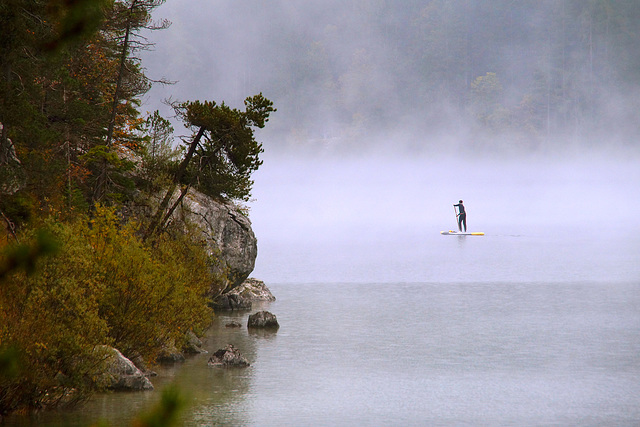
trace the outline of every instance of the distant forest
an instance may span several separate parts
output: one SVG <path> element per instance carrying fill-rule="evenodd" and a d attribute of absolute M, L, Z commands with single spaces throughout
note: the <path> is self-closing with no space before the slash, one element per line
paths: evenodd
<path fill-rule="evenodd" d="M 249 1 L 242 10 L 252 11 L 254 17 L 236 21 L 262 35 L 259 43 L 256 36 L 236 49 L 240 56 L 246 50 L 245 70 L 231 69 L 247 82 L 257 81 L 280 108 L 279 128 L 270 129 L 300 140 L 363 137 L 409 129 L 417 135 L 437 135 L 461 131 L 489 145 L 501 135 L 515 145 L 534 150 L 539 144 L 591 140 L 606 136 L 607 142 L 626 142 L 640 131 L 640 4 L 635 0 L 447 0 L 417 1 L 364 0 L 340 2 L 330 0 L 326 2 L 305 2 L 294 6 L 280 2 Z M 223 1 L 211 21 L 212 28 L 221 27 L 231 14 L 239 14 L 239 6 Z M 211 31 L 212 50 L 219 46 L 228 54 L 230 45 L 242 35 Z M 213 60 L 220 74 L 230 62 L 213 52 Z M 173 52 L 176 61 L 193 64 L 179 52 Z M 192 28 L 182 28 L 183 36 Z"/>
<path fill-rule="evenodd" d="M 463 124 L 475 134 L 490 138 L 500 135 L 511 137 L 514 144 L 534 145 L 549 139 L 570 139 L 587 140 L 594 136 L 623 139 L 640 133 L 640 4 L 634 0 L 562 0 L 528 1 L 498 0 L 492 1 L 434 0 L 394 2 L 390 1 L 364 2 L 358 13 L 371 13 L 371 27 L 360 27 L 365 39 L 381 33 L 379 41 L 385 54 L 379 56 L 375 49 L 353 49 L 350 63 L 344 69 L 333 63 L 327 47 L 343 39 L 339 19 L 333 29 L 307 47 L 307 53 L 291 72 L 292 97 L 305 97 L 299 92 L 314 86 L 319 91 L 314 98 L 327 103 L 324 113 L 343 126 L 362 126 L 383 131 L 398 125 L 422 129 L 427 133 L 435 129 L 452 130 Z M 295 103 L 293 98 L 281 104 Z"/>
<path fill-rule="evenodd" d="M 10 164 L 13 150 L 29 171 L 28 182 L 38 194 L 60 194 L 60 187 L 66 188 L 66 204 L 118 196 L 127 184 L 122 178 L 127 163 L 113 156 L 113 147 L 143 145 L 152 140 L 173 143 L 165 118 L 146 114 L 141 102 L 154 82 L 145 75 L 168 71 L 167 78 L 194 87 L 189 95 L 221 100 L 230 99 L 228 74 L 243 82 L 240 98 L 262 91 L 278 106 L 278 116 L 267 131 L 271 141 L 332 141 L 359 146 L 369 139 L 406 132 L 425 145 L 436 144 L 442 135 L 461 135 L 471 144 L 505 144 L 535 150 L 539 145 L 585 141 L 593 144 L 636 143 L 635 138 L 640 132 L 640 8 L 637 0 L 402 0 L 328 0 L 303 2 L 250 0 L 190 1 L 187 8 L 175 0 L 83 1 L 70 3 L 42 0 L 9 0 L 0 2 L 0 164 Z M 162 63 L 142 64 L 151 41 L 158 41 L 157 50 L 169 49 Z M 167 21 L 154 22 L 150 14 L 157 8 L 170 11 Z M 180 25 L 169 26 L 173 16 L 192 19 Z M 12 186 L 6 167 L 0 174 L 6 186 Z M 184 97 L 177 86 L 168 88 L 176 98 Z M 194 14 L 199 7 L 207 13 Z M 132 3 L 138 12 L 130 13 Z"/>

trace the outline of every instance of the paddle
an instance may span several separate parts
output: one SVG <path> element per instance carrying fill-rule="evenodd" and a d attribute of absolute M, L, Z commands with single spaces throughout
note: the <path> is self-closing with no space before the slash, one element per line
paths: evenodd
<path fill-rule="evenodd" d="M 455 205 L 452 207 L 454 208 L 454 212 L 456 215 L 456 226 L 458 226 L 458 220 L 457 220 L 459 215 L 456 209 Z"/>

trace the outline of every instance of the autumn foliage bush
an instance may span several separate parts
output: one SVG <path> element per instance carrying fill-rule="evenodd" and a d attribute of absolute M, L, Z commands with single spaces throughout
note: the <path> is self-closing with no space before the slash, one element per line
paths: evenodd
<path fill-rule="evenodd" d="M 97 206 L 92 219 L 84 217 L 67 224 L 49 220 L 45 225 L 60 245 L 56 254 L 39 259 L 35 272 L 13 271 L 0 280 L 0 353 L 12 351 L 18 356 L 17 372 L 0 371 L 0 414 L 23 408 L 30 409 L 81 399 L 96 387 L 95 379 L 100 371 L 104 356 L 97 348 L 103 344 L 112 345 L 128 356 L 140 356 L 151 362 L 166 344 L 181 344 L 189 330 L 201 334 L 212 318 L 206 295 L 214 279 L 208 266 L 211 261 L 201 245 L 186 236 L 178 237 L 159 236 L 153 242 L 143 243 L 137 233 L 138 229 L 134 221 L 123 224 L 113 209 Z M 26 241 L 34 237 L 32 232 L 19 237 Z"/>

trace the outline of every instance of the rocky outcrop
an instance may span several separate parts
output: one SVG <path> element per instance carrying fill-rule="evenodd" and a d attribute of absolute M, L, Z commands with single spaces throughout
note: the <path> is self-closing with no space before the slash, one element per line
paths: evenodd
<path fill-rule="evenodd" d="M 179 229 L 185 229 L 195 226 L 202 234 L 202 240 L 206 242 L 209 253 L 221 261 L 221 265 L 211 267 L 224 279 L 222 291 L 217 285 L 212 291 L 212 296 L 229 291 L 241 285 L 254 269 L 257 255 L 257 240 L 252 230 L 250 221 L 241 208 L 233 203 L 215 200 L 194 189 L 190 188 L 178 207 L 173 212 L 169 222 Z M 129 203 L 120 211 L 125 219 L 130 216 L 150 218 L 154 215 L 166 193 L 166 189 L 153 195 L 138 192 L 134 201 Z M 117 153 L 121 158 L 139 165 L 141 161 L 140 157 L 130 150 L 121 150 Z M 180 191 L 176 190 L 168 206 L 173 206 L 180 196 Z M 130 173 L 130 177 L 134 179 L 141 171 L 135 170 Z"/>
<path fill-rule="evenodd" d="M 276 300 L 276 299 L 263 281 L 253 278 L 248 278 L 238 287 L 228 292 L 229 295 L 233 294 L 238 295 L 243 298 L 250 301 L 264 301 L 271 302 Z"/>
<path fill-rule="evenodd" d="M 217 351 L 211 356 L 208 362 L 208 366 L 233 367 L 246 367 L 251 365 L 246 358 L 232 345 L 228 344 L 225 348 Z"/>
<path fill-rule="evenodd" d="M 279 326 L 277 319 L 275 315 L 267 311 L 261 311 L 256 313 L 249 316 L 248 321 L 248 328 L 258 328 L 263 329 L 278 330 Z"/>
<path fill-rule="evenodd" d="M 117 349 L 110 347 L 104 346 L 100 349 L 106 353 L 106 371 L 102 376 L 101 381 L 110 389 L 118 391 L 132 391 L 153 390 L 153 385 L 141 370 L 136 367 L 130 360 L 124 357 Z"/>
<path fill-rule="evenodd" d="M 252 306 L 252 302 L 271 302 L 277 300 L 266 286 L 263 281 L 253 278 L 249 278 L 239 286 L 217 297 L 212 301 L 211 306 L 217 311 L 246 310 L 251 310 Z"/>
<path fill-rule="evenodd" d="M 171 228 L 180 232 L 195 230 L 198 239 L 204 242 L 208 253 L 220 264 L 211 265 L 212 272 L 222 279 L 222 290 L 219 283 L 212 283 L 211 296 L 215 296 L 238 287 L 250 275 L 254 268 L 257 255 L 257 240 L 251 227 L 251 223 L 239 207 L 229 202 L 223 202 L 217 201 L 193 189 L 189 189 L 188 193 L 182 200 L 181 204 L 174 210 L 170 220 Z M 121 210 L 122 217 L 126 220 L 131 217 L 144 218 L 151 218 L 155 213 L 165 193 L 160 192 L 152 196 L 139 191 L 134 201 L 127 203 Z M 174 205 L 181 192 L 176 191 L 169 205 Z"/>
<path fill-rule="evenodd" d="M 252 230 L 250 221 L 240 208 L 230 203 L 218 202 L 203 194 L 191 189 L 183 200 L 181 209 L 173 214 L 184 220 L 196 225 L 201 231 L 211 254 L 217 254 L 224 264 L 219 269 L 220 273 L 225 272 L 226 282 L 224 291 L 228 291 L 240 286 L 254 269 L 257 255 L 257 240 Z"/>

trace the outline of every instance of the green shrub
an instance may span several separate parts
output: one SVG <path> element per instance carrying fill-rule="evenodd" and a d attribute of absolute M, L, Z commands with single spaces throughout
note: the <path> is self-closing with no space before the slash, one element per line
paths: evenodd
<path fill-rule="evenodd" d="M 97 375 L 101 372 L 104 355 L 95 349 L 104 344 L 115 346 L 126 356 L 141 356 L 149 362 L 168 344 L 181 344 L 189 330 L 200 336 L 209 323 L 212 315 L 206 296 L 213 279 L 209 267 L 211 261 L 202 247 L 187 236 L 172 238 L 161 236 L 147 246 L 141 242 L 135 223 L 122 224 L 114 209 L 96 206 L 94 218 L 82 218 L 68 224 L 47 221 L 48 228 L 60 245 L 56 255 L 40 259 L 28 270 L 8 269 L 0 282 L 0 360 L 8 359 L 1 366 L 13 367 L 0 371 L 0 414 L 17 410 L 54 406 L 60 403 L 72 403 L 86 397 L 96 386 Z M 0 265 L 16 250 L 5 248 Z M 36 232 L 20 237 L 22 241 L 35 240 Z M 17 369 L 13 366 L 16 354 Z"/>
<path fill-rule="evenodd" d="M 108 343 L 108 324 L 98 316 L 98 297 L 103 293 L 102 284 L 92 273 L 91 258 L 81 235 L 75 234 L 73 228 L 59 224 L 49 226 L 57 241 L 63 242 L 56 255 L 40 259 L 36 263 L 38 268 L 32 275 L 23 270 L 6 275 L 0 286 L 0 348 L 16 348 L 18 356 L 18 374 L 0 379 L 0 414 L 23 408 L 37 408 L 62 402 L 69 403 L 85 397 L 92 386 L 92 376 L 100 366 L 103 358 L 93 350 L 96 343 Z"/>
<path fill-rule="evenodd" d="M 88 236 L 95 258 L 95 263 L 105 284 L 105 291 L 100 304 L 102 317 L 107 320 L 115 346 L 126 356 L 142 355 L 146 360 L 153 360 L 167 343 L 180 342 L 191 328 L 200 333 L 210 320 L 211 314 L 205 299 L 211 280 L 207 257 L 203 249 L 185 238 L 174 240 L 163 235 L 153 242 L 151 247 L 145 247 L 137 236 L 137 226 L 131 222 L 119 228 L 118 219 L 112 210 L 98 207 Z"/>

